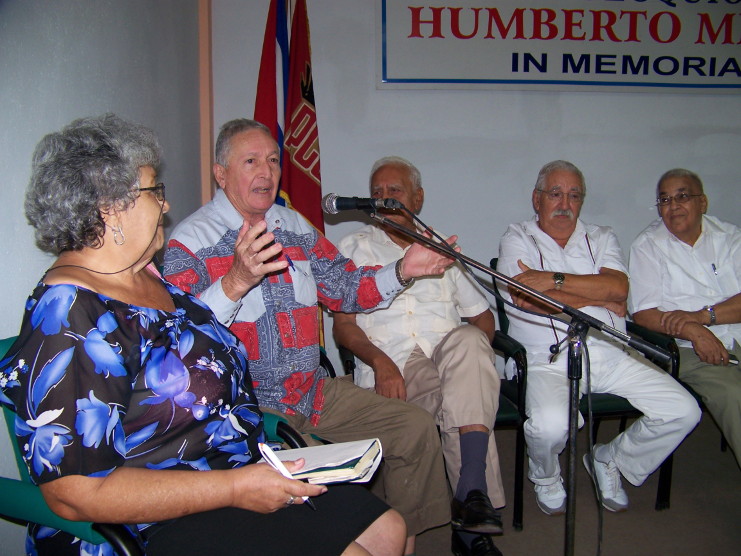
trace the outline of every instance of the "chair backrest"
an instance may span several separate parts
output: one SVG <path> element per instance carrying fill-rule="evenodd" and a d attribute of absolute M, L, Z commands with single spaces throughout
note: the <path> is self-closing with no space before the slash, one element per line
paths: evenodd
<path fill-rule="evenodd" d="M 31 482 L 29 474 L 21 453 L 15 440 L 15 423 L 16 413 L 3 405 L 2 410 L 11 444 L 12 444 L 17 466 L 21 480 L 27 482 Z M 17 338 L 17 336 L 0 339 L 0 361 L 3 360 Z"/>

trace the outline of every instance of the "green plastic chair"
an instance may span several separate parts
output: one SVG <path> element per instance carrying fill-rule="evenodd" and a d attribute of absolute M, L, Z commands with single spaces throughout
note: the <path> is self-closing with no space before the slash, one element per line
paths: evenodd
<path fill-rule="evenodd" d="M 88 542 L 95 544 L 110 543 L 119 556 L 144 556 L 145 552 L 139 538 L 123 525 L 74 521 L 61 518 L 49 508 L 38 486 L 32 483 L 25 463 L 15 438 L 15 413 L 3 406 L 3 412 L 15 456 L 20 478 L 0 477 L 0 517 L 17 524 L 35 523 L 64 531 Z M 270 441 L 286 443 L 290 447 L 294 448 L 307 446 L 300 434 L 290 427 L 286 421 L 278 416 L 265 413 L 264 418 L 264 427 L 267 437 Z M 0 339 L 0 359 L 3 359 L 17 337 Z"/>
<path fill-rule="evenodd" d="M 131 531 L 121 524 L 102 524 L 68 520 L 60 517 L 48 507 L 38 486 L 32 483 L 27 468 L 15 439 L 15 413 L 3 406 L 3 412 L 20 477 L 19 479 L 0 477 L 0 515 L 17 524 L 35 523 L 64 531 L 90 543 L 97 544 L 109 542 L 119 556 L 131 556 L 144 555 L 144 550 L 139 540 Z M 17 337 L 11 337 L 0 340 L 0 359 L 4 357 Z"/>

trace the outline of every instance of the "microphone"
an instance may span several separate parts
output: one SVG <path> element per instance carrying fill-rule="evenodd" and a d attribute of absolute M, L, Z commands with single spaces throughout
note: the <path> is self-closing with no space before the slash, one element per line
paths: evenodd
<path fill-rule="evenodd" d="M 402 209 L 404 204 L 394 199 L 347 197 L 341 197 L 334 193 L 330 193 L 323 197 L 322 202 L 322 210 L 327 214 L 333 215 L 346 210 L 375 210 L 380 208 L 395 209 Z"/>

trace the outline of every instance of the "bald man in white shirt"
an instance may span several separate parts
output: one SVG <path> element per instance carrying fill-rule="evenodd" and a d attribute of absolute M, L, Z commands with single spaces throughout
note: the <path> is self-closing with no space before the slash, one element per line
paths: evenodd
<path fill-rule="evenodd" d="M 657 186 L 657 206 L 660 217 L 639 234 L 630 250 L 630 286 L 629 309 L 635 322 L 650 329 L 669 334 L 677 338 L 680 351 L 680 378 L 697 392 L 724 434 L 741 465 L 741 368 L 732 362 L 741 352 L 741 228 L 706 215 L 708 204 L 702 182 L 697 174 L 685 169 L 673 169 L 662 175 Z"/>

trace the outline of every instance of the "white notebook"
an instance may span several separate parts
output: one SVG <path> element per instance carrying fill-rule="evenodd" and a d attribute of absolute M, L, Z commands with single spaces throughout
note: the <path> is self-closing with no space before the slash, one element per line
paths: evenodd
<path fill-rule="evenodd" d="M 295 479 L 306 479 L 309 483 L 324 484 L 344 482 L 353 482 L 362 483 L 370 480 L 381 462 L 382 456 L 382 447 L 379 438 L 322 445 L 303 448 L 275 451 L 275 455 L 282 461 L 293 461 L 303 457 L 306 461 L 303 468 L 292 474 Z"/>

